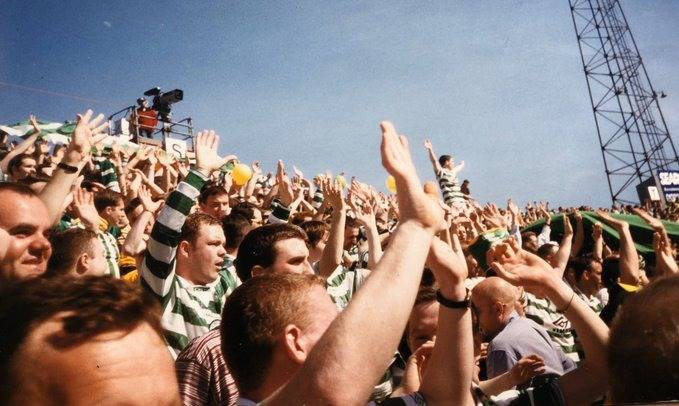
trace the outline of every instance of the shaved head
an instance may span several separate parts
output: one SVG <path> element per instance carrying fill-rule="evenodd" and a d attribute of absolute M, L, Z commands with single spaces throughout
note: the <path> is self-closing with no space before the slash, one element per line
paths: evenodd
<path fill-rule="evenodd" d="M 499 277 L 489 277 L 475 286 L 473 290 L 473 295 L 486 302 L 494 303 L 498 302 L 509 305 L 513 307 L 517 297 L 517 291 L 515 287 Z"/>
<path fill-rule="evenodd" d="M 472 292 L 472 302 L 475 318 L 475 324 L 479 329 L 482 336 L 485 340 L 489 341 L 502 330 L 508 321 L 515 308 L 515 304 L 517 297 L 517 291 L 515 287 L 498 277 L 489 277 L 475 286 Z"/>

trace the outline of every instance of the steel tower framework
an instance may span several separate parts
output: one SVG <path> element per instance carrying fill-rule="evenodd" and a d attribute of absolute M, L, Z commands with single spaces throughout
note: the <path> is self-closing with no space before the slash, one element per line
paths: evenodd
<path fill-rule="evenodd" d="M 569 0 L 571 12 L 585 74 L 611 196 L 613 203 L 637 203 L 635 185 L 647 180 L 660 170 L 679 169 L 679 159 L 658 102 L 659 96 L 653 88 L 619 1 L 615 0 Z"/>

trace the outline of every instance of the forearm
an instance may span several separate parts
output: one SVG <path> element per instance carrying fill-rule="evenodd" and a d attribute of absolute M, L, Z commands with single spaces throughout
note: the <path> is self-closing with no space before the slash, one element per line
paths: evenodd
<path fill-rule="evenodd" d="M 445 405 L 468 405 L 472 403 L 470 388 L 472 379 L 474 359 L 471 313 L 470 309 L 450 309 L 444 306 L 440 306 L 436 342 L 423 377 L 420 390 L 430 405 L 440 404 Z M 467 293 L 462 282 L 451 288 L 442 287 L 442 293 L 446 298 L 457 301 L 463 300 Z"/>
<path fill-rule="evenodd" d="M 319 263 L 319 275 L 326 278 L 333 272 L 342 261 L 343 248 L 344 242 L 344 232 L 346 220 L 346 215 L 345 210 L 341 209 L 333 212 L 328 240 Z"/>
<path fill-rule="evenodd" d="M 427 148 L 429 158 L 432 164 L 435 174 L 439 174 L 438 173 L 440 169 L 440 165 L 433 149 L 434 148 Z"/>
<path fill-rule="evenodd" d="M 15 157 L 25 152 L 30 146 L 34 144 L 38 137 L 40 133 L 34 133 L 28 138 L 9 152 L 0 162 L 0 168 L 3 172 L 7 172 L 8 166 L 10 161 Z"/>
<path fill-rule="evenodd" d="M 623 227 L 622 230 L 618 230 L 620 234 L 620 282 L 632 285 L 637 285 L 639 280 L 639 261 L 637 252 L 630 232 L 628 227 Z"/>
<path fill-rule="evenodd" d="M 565 235 L 562 240 L 560 245 L 552 261 L 552 265 L 555 271 L 559 277 L 562 277 L 567 265 L 570 255 L 572 243 L 573 235 Z"/>
<path fill-rule="evenodd" d="M 562 279 L 552 278 L 547 285 L 546 293 L 549 299 L 560 309 L 565 309 L 563 313 L 574 328 L 583 347 L 586 357 L 585 362 L 576 369 L 561 378 L 560 383 L 568 404 L 583 404 L 590 403 L 605 393 L 608 381 L 608 371 L 606 358 L 608 342 L 608 327 L 588 305 L 578 297 L 568 285 Z"/>
<path fill-rule="evenodd" d="M 484 394 L 491 395 L 491 396 L 498 395 L 503 392 L 512 389 L 515 385 L 511 378 L 511 373 L 508 371 L 494 378 L 479 382 L 479 386 Z"/>
<path fill-rule="evenodd" d="M 367 235 L 368 249 L 369 253 L 368 262 L 368 269 L 374 269 L 376 265 L 382 257 L 383 253 L 382 249 L 381 244 L 380 236 L 375 221 L 365 226 L 365 228 Z"/>
<path fill-rule="evenodd" d="M 412 220 L 400 225 L 387 251 L 371 275 L 346 308 L 333 322 L 312 351 L 305 363 L 288 384 L 270 400 L 276 404 L 299 404 L 311 402 L 333 404 L 357 404 L 366 402 L 375 383 L 387 367 L 399 342 L 416 296 L 432 233 Z M 352 391 L 338 391 L 337 388 L 350 388 Z M 414 239 L 419 244 L 411 244 Z"/>
<path fill-rule="evenodd" d="M 71 166 L 75 166 L 79 169 L 74 173 L 67 173 L 64 169 L 57 167 L 54 172 L 52 177 L 40 193 L 39 197 L 47 207 L 50 221 L 52 224 L 59 220 L 62 214 L 62 206 L 66 197 L 70 192 L 72 186 L 77 178 L 80 171 L 86 163 L 83 161 L 70 161 L 65 158 L 63 162 Z"/>
<path fill-rule="evenodd" d="M 571 251 L 571 256 L 574 257 L 578 256 L 580 254 L 582 247 L 584 243 L 584 230 L 583 221 L 580 217 L 576 221 L 576 227 L 575 234 Z"/>
<path fill-rule="evenodd" d="M 594 250 L 593 254 L 595 258 L 596 259 L 600 261 L 604 260 L 603 259 L 603 237 L 599 237 L 594 239 Z"/>
<path fill-rule="evenodd" d="M 145 210 L 135 221 L 128 233 L 123 246 L 123 252 L 128 255 L 135 256 L 141 253 L 146 246 L 146 242 L 144 240 L 144 231 L 149 222 L 153 219 L 153 213 Z"/>

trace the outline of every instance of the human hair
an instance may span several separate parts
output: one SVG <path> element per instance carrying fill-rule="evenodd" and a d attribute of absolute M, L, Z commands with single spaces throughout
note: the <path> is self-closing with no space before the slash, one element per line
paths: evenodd
<path fill-rule="evenodd" d="M 94 204 L 97 211 L 101 213 L 103 211 L 108 207 L 115 206 L 123 202 L 123 198 L 121 194 L 117 192 L 113 191 L 109 189 L 105 189 L 96 193 L 94 197 Z"/>
<path fill-rule="evenodd" d="M 353 217 L 346 216 L 345 227 L 345 229 L 352 228 L 358 228 L 360 227 L 360 223 Z"/>
<path fill-rule="evenodd" d="M 325 234 L 328 229 L 326 223 L 316 220 L 311 220 L 309 221 L 305 221 L 300 224 L 300 226 L 304 231 L 308 238 L 308 244 L 314 248 L 323 238 Z"/>
<path fill-rule="evenodd" d="M 223 309 L 221 327 L 222 351 L 227 365 L 241 394 L 246 395 L 258 389 L 264 380 L 270 368 L 276 343 L 287 325 L 294 324 L 301 328 L 307 327 L 313 307 L 307 298 L 308 291 L 314 287 L 325 287 L 324 281 L 318 275 L 282 273 L 264 275 L 249 279 L 233 291 L 227 299 Z"/>
<path fill-rule="evenodd" d="M 552 243 L 545 243 L 540 246 L 537 251 L 537 255 L 541 258 L 543 259 L 547 259 L 552 249 L 556 247 L 556 245 Z"/>
<path fill-rule="evenodd" d="M 226 241 L 225 247 L 228 249 L 233 250 L 238 248 L 241 242 L 251 227 L 249 220 L 239 215 L 230 214 L 222 220 L 222 227 L 225 235 Z"/>
<path fill-rule="evenodd" d="M 677 368 L 679 360 L 679 275 L 675 275 L 659 278 L 635 294 L 627 298 L 611 324 L 608 352 L 609 382 L 613 402 L 617 404 L 628 403 L 645 403 L 679 399 L 677 390 L 679 379 Z"/>
<path fill-rule="evenodd" d="M 31 159 L 35 161 L 35 159 L 32 155 L 24 153 L 23 153 L 14 157 L 9 161 L 7 170 L 8 174 L 13 176 L 15 174 L 15 170 L 22 165 L 22 161 L 25 159 Z"/>
<path fill-rule="evenodd" d="M 592 264 L 598 262 L 594 257 L 590 255 L 585 256 L 570 258 L 567 265 L 567 269 L 569 268 L 573 270 L 576 281 L 580 281 L 583 277 L 584 273 L 591 270 Z"/>
<path fill-rule="evenodd" d="M 438 160 L 440 165 L 443 166 L 452 159 L 452 156 L 450 155 L 441 155 Z"/>
<path fill-rule="evenodd" d="M 49 182 L 51 178 L 50 177 L 43 174 L 37 173 L 36 174 L 27 176 L 27 177 L 19 181 L 21 183 L 27 185 L 31 185 L 37 183 L 45 182 Z"/>
<path fill-rule="evenodd" d="M 620 276 L 620 258 L 617 256 L 611 256 L 604 259 L 602 263 L 602 283 L 605 287 L 609 289 L 616 285 Z"/>
<path fill-rule="evenodd" d="M 228 195 L 228 192 L 223 186 L 211 184 L 208 184 L 202 188 L 198 200 L 201 205 L 207 203 L 208 198 L 212 196 L 224 195 Z"/>
<path fill-rule="evenodd" d="M 430 285 L 420 285 L 415 301 L 414 305 L 416 306 L 422 304 L 434 302 L 436 301 L 436 294 L 437 286 L 434 284 Z"/>
<path fill-rule="evenodd" d="M 206 213 L 197 212 L 187 216 L 186 220 L 181 230 L 180 241 L 187 241 L 191 243 L 195 242 L 200 230 L 203 225 L 216 225 L 221 227 L 221 221 Z"/>
<path fill-rule="evenodd" d="M 21 183 L 13 182 L 0 182 L 0 193 L 8 191 L 27 197 L 37 197 L 37 193 L 33 190 L 27 185 Z"/>
<path fill-rule="evenodd" d="M 124 210 L 126 215 L 130 217 L 132 213 L 136 210 L 137 207 L 141 206 L 141 200 L 139 197 L 135 197 L 128 202 Z"/>
<path fill-rule="evenodd" d="M 239 278 L 243 281 L 250 279 L 252 275 L 252 268 L 257 265 L 265 268 L 273 264 L 276 258 L 275 243 L 279 241 L 293 238 L 297 238 L 307 242 L 307 237 L 303 230 L 297 226 L 284 223 L 270 224 L 252 229 L 243 239 L 239 247 L 238 254 L 234 262 L 235 267 Z"/>
<path fill-rule="evenodd" d="M 8 286 L 0 297 L 0 379 L 0 404 L 8 403 L 14 391 L 20 384 L 18 376 L 14 371 L 15 363 L 14 357 L 22 344 L 37 326 L 58 315 L 61 317 L 62 327 L 60 331 L 51 335 L 48 339 L 49 344 L 57 348 L 67 349 L 80 344 L 100 334 L 117 331 L 129 332 L 142 323 L 148 323 L 162 338 L 163 330 L 160 323 L 160 308 L 157 300 L 142 290 L 141 286 L 109 277 L 88 276 L 79 278 L 68 275 L 54 278 L 38 278 Z"/>
<path fill-rule="evenodd" d="M 238 203 L 232 207 L 231 212 L 232 215 L 240 215 L 244 217 L 250 221 L 254 218 L 255 214 L 255 210 L 259 210 L 257 206 L 250 202 L 244 201 Z"/>
<path fill-rule="evenodd" d="M 52 248 L 52 254 L 49 260 L 45 277 L 52 277 L 62 275 L 66 275 L 82 254 L 86 253 L 91 256 L 94 255 L 94 249 L 92 241 L 97 239 L 97 234 L 90 230 L 79 228 L 72 228 L 61 232 L 50 235 L 50 241 Z"/>

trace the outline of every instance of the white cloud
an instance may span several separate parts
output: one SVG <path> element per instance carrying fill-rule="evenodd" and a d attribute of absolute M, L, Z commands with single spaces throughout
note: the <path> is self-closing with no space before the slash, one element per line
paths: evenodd
<path fill-rule="evenodd" d="M 108 21 L 103 21 L 103 25 L 104 25 L 109 28 L 113 27 L 112 26 L 112 24 Z"/>

